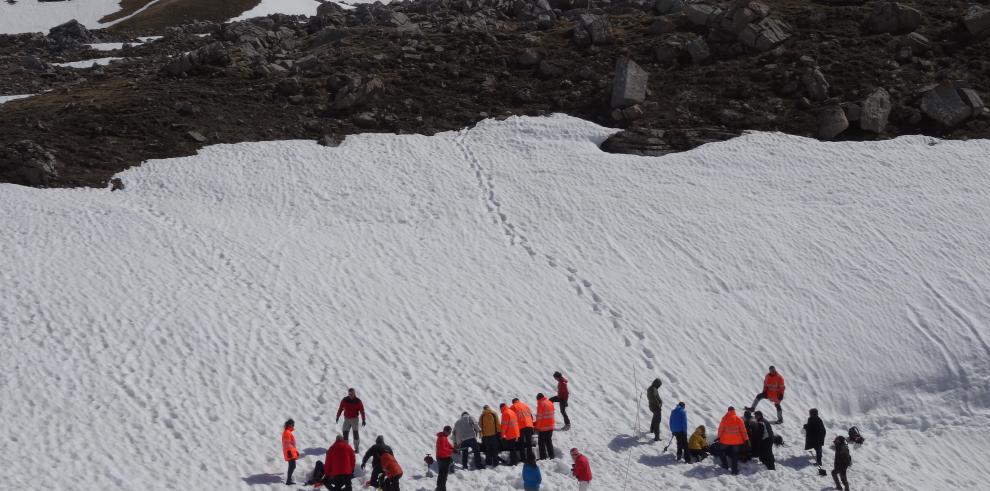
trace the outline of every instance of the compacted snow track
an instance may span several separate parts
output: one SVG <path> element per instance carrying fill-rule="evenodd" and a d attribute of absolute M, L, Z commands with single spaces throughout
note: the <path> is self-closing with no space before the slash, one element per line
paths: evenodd
<path fill-rule="evenodd" d="M 853 450 L 852 482 L 860 489 L 980 489 L 990 441 L 990 331 L 990 263 L 984 251 L 990 235 L 987 141 L 943 142 L 919 136 L 875 143 L 822 143 L 782 134 L 755 134 L 661 159 L 611 155 L 596 148 L 613 130 L 564 116 L 486 121 L 469 130 L 424 136 L 358 135 L 331 149 L 301 140 L 212 146 L 193 157 L 150 162 L 121 174 L 127 190 L 40 190 L 0 185 L 5 214 L 0 215 L 0 323 L 7 341 L 0 348 L 0 489 L 285 489 L 278 442 L 281 421 L 292 416 L 303 457 L 295 480 L 302 481 L 338 429 L 332 416 L 347 387 L 355 386 L 370 412 L 362 447 L 384 433 L 406 471 L 403 489 L 433 489 L 421 463 L 441 426 L 486 404 L 553 391 L 552 371 L 561 370 L 571 379 L 573 430 L 554 435 L 559 453 L 577 445 L 592 459 L 596 489 L 820 489 L 829 484 L 808 464 L 800 428 L 808 407 L 819 407 L 831 436 L 855 424 L 865 431 L 867 444 Z M 642 392 L 653 377 L 662 378 L 666 414 L 679 399 L 688 403 L 690 427 L 704 423 L 711 432 L 727 406 L 749 404 L 769 363 L 782 370 L 788 385 L 778 471 L 766 472 L 753 463 L 733 478 L 710 464 L 677 465 L 643 434 L 649 421 Z M 455 473 L 450 489 L 519 489 L 518 469 Z M 572 489 L 567 457 L 543 466 L 545 489 Z"/>

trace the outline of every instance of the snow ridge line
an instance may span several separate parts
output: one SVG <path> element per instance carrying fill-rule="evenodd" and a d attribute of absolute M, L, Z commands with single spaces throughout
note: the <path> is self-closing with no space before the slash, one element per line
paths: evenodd
<path fill-rule="evenodd" d="M 538 257 L 538 252 L 525 235 L 521 233 L 503 210 L 501 201 L 496 193 L 493 172 L 485 168 L 480 159 L 465 142 L 473 128 L 465 128 L 453 141 L 465 156 L 476 179 L 487 211 L 493 216 L 493 223 L 501 227 L 510 244 L 521 246 L 531 258 Z M 592 282 L 581 274 L 575 266 L 571 265 L 565 267 L 563 271 L 569 284 L 576 294 L 588 300 L 595 314 L 606 316 L 614 329 L 621 334 L 625 347 L 632 348 L 632 343 L 623 324 L 626 320 L 621 312 L 610 304 L 594 287 Z M 632 330 L 633 335 L 637 338 L 640 351 L 640 358 L 649 370 L 656 368 L 653 362 L 655 355 L 644 343 L 645 335 L 642 331 Z M 550 254 L 542 254 L 551 268 L 558 269 L 562 261 Z M 563 262 L 572 264 L 568 260 Z"/>

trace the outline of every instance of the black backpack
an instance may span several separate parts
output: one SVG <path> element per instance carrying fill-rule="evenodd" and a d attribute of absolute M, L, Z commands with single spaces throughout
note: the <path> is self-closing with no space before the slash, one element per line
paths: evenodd
<path fill-rule="evenodd" d="M 848 440 L 856 444 L 863 444 L 865 441 L 857 427 L 854 426 L 848 429 Z"/>

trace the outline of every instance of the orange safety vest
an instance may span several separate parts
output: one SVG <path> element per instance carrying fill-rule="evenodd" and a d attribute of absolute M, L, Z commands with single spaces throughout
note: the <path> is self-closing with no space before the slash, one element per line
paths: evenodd
<path fill-rule="evenodd" d="M 299 456 L 298 450 L 296 448 L 296 443 L 292 429 L 286 428 L 282 434 L 283 459 L 287 461 L 297 460 Z"/>
<path fill-rule="evenodd" d="M 784 380 L 781 374 L 778 372 L 775 374 L 766 374 L 764 385 L 764 391 L 766 394 L 768 399 L 775 403 L 779 403 L 785 389 Z"/>
<path fill-rule="evenodd" d="M 555 427 L 555 423 L 554 414 L 555 410 L 554 405 L 549 399 L 544 398 L 537 401 L 537 413 L 535 425 L 535 429 L 540 432 L 547 431 L 553 431 Z"/>
<path fill-rule="evenodd" d="M 520 436 L 520 431 L 516 415 L 510 408 L 507 407 L 502 410 L 501 427 L 501 438 L 505 440 L 517 440 Z"/>
<path fill-rule="evenodd" d="M 531 411 L 530 407 L 521 401 L 519 401 L 511 405 L 511 408 L 518 418 L 518 424 L 520 428 L 532 428 L 534 427 L 532 411 Z"/>
<path fill-rule="evenodd" d="M 748 434 L 743 420 L 733 411 L 728 411 L 722 419 L 718 429 L 718 434 L 719 442 L 726 445 L 741 445 L 748 441 Z"/>

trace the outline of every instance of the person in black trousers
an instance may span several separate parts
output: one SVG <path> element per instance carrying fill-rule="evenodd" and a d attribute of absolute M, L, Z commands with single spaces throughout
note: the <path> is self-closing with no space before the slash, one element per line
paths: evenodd
<path fill-rule="evenodd" d="M 820 467 L 822 464 L 822 450 L 826 436 L 826 429 L 818 413 L 818 409 L 810 409 L 807 422 L 804 426 L 806 437 L 805 450 L 814 450 L 815 454 L 816 465 Z"/>

